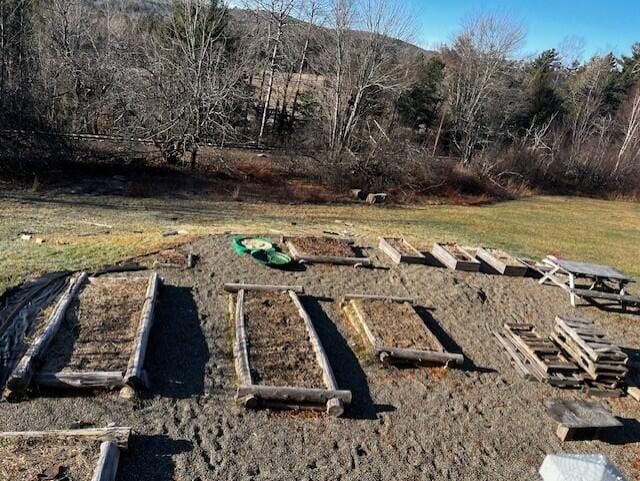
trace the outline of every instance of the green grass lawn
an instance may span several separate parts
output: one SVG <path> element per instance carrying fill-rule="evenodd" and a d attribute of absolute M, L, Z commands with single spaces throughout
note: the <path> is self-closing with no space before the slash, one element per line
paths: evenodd
<path fill-rule="evenodd" d="M 519 255 L 538 258 L 548 254 L 554 254 L 577 260 L 610 264 L 619 268 L 636 279 L 640 279 L 640 204 L 579 198 L 537 197 L 485 206 L 374 207 L 354 204 L 342 205 L 296 205 L 240 202 L 216 202 L 200 199 L 144 199 L 104 196 L 44 195 L 28 193 L 6 192 L 0 195 L 0 292 L 31 274 L 61 269 L 92 268 L 206 235 L 227 232 L 278 234 L 317 233 L 328 231 L 358 235 L 372 240 L 379 235 L 403 235 L 415 242 L 424 244 L 436 241 L 454 241 L 468 245 L 487 245 L 501 247 Z M 20 240 L 21 231 L 35 231 L 32 241 Z M 185 231 L 180 235 L 169 237 L 161 236 L 167 230 Z M 40 245 L 34 241 L 39 237 L 46 241 Z"/>

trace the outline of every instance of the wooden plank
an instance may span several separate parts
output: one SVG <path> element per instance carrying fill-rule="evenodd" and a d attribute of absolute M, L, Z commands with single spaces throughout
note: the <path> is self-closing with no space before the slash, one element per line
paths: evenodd
<path fill-rule="evenodd" d="M 115 481 L 117 473 L 120 456 L 120 451 L 117 445 L 110 441 L 106 441 L 101 444 L 99 461 L 92 478 L 92 481 Z"/>
<path fill-rule="evenodd" d="M 516 368 L 526 380 L 531 380 L 536 379 L 536 376 L 530 371 L 526 357 L 521 354 L 513 345 L 510 339 L 505 336 L 504 334 L 497 330 L 493 330 L 492 333 L 499 344 L 507 354 L 510 360 L 512 360 Z"/>
<path fill-rule="evenodd" d="M 348 404 L 352 402 L 352 395 L 351 391 L 345 390 L 335 390 L 280 386 L 276 386 L 254 385 L 248 386 L 240 385 L 237 390 L 237 398 L 241 399 L 248 396 L 254 396 L 260 399 L 282 401 L 291 401 L 305 403 L 325 404 L 332 399 L 338 399 Z"/>
<path fill-rule="evenodd" d="M 294 260 L 313 264 L 318 263 L 334 264 L 339 265 L 371 266 L 372 262 L 370 258 L 364 257 L 351 257 L 329 256 L 321 256 L 301 254 L 290 240 L 286 244 Z"/>
<path fill-rule="evenodd" d="M 98 388 L 107 389 L 114 389 L 123 387 L 125 383 L 121 371 L 105 372 L 63 372 L 37 372 L 33 377 L 34 383 L 40 386 L 55 388 L 94 389 Z"/>
<path fill-rule="evenodd" d="M 397 302 L 407 302 L 413 305 L 414 299 L 407 297 L 401 297 L 381 295 L 357 294 L 347 294 L 344 296 L 344 300 L 379 300 Z"/>
<path fill-rule="evenodd" d="M 453 270 L 458 270 L 470 272 L 479 272 L 481 264 L 463 248 L 459 246 L 455 247 L 465 256 L 466 260 L 457 259 L 454 255 L 449 252 L 444 244 L 438 243 L 434 243 L 432 249 L 432 255 L 443 264 L 447 267 Z"/>
<path fill-rule="evenodd" d="M 114 443 L 120 448 L 127 449 L 131 431 L 131 427 L 109 427 L 105 428 L 94 428 L 70 430 L 37 431 L 15 432 L 0 432 L 0 439 L 26 439 L 59 440 L 70 439 L 95 442 L 104 442 L 109 441 Z"/>
<path fill-rule="evenodd" d="M 366 320 L 366 316 L 356 301 L 357 300 L 352 300 L 350 303 L 363 329 L 365 335 L 374 351 L 381 345 L 371 329 Z"/>
<path fill-rule="evenodd" d="M 241 290 L 250 291 L 258 291 L 262 292 L 277 291 L 292 291 L 298 294 L 304 294 L 304 289 L 302 286 L 274 285 L 261 285 L 253 284 L 231 283 L 226 283 L 224 286 L 224 290 L 228 292 L 235 293 Z"/>
<path fill-rule="evenodd" d="M 252 386 L 253 382 L 250 369 L 247 345 L 247 339 L 244 315 L 244 310 L 245 290 L 239 290 L 237 296 L 235 318 L 235 326 L 236 332 L 234 348 L 234 356 L 236 371 L 241 384 L 245 386 Z"/>
<path fill-rule="evenodd" d="M 332 391 L 338 391 L 338 386 L 324 348 L 320 340 L 310 317 L 304 308 L 299 298 L 295 292 L 289 290 L 289 295 L 296 306 L 300 315 L 304 321 L 317 361 L 321 368 L 323 373 L 323 379 L 327 388 Z M 336 398 L 327 401 L 327 412 L 332 415 L 337 417 L 343 414 L 344 411 L 343 400 Z"/>
<path fill-rule="evenodd" d="M 514 257 L 501 250 L 497 249 L 481 248 L 477 248 L 476 257 L 484 262 L 501 274 L 508 276 L 521 277 L 526 275 L 528 268 Z M 505 258 L 510 260 L 505 260 Z"/>
<path fill-rule="evenodd" d="M 40 360 L 50 345 L 65 317 L 66 311 L 82 286 L 86 281 L 88 277 L 87 272 L 83 272 L 72 281 L 66 291 L 59 300 L 54 310 L 48 319 L 46 327 L 39 337 L 34 341 L 19 362 L 11 375 L 7 381 L 6 385 L 9 392 L 21 392 L 27 389 L 33 374 L 33 362 Z"/>
<path fill-rule="evenodd" d="M 154 320 L 154 314 L 159 290 L 160 282 L 158 274 L 154 272 L 150 276 L 139 324 L 134 341 L 134 345 L 124 378 L 125 383 L 135 388 L 146 386 L 147 382 L 143 369 L 149 339 Z"/>
<path fill-rule="evenodd" d="M 391 238 L 379 237 L 379 249 L 389 256 L 394 263 L 398 264 L 403 263 L 422 264 L 426 262 L 426 257 L 419 251 L 403 238 Z M 408 250 L 412 251 L 412 255 L 407 255 L 403 254 L 399 251 L 390 243 L 388 239 L 392 239 L 401 242 Z"/>

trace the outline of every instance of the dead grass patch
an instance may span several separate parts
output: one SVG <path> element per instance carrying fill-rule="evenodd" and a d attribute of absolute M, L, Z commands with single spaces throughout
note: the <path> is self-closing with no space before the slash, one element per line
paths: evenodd
<path fill-rule="evenodd" d="M 358 307 L 364 315 L 367 323 L 376 338 L 380 339 L 384 346 L 413 349 L 439 350 L 433 338 L 424 327 L 423 322 L 414 309 L 409 303 L 401 303 L 384 300 L 355 300 Z"/>
<path fill-rule="evenodd" d="M 318 256 L 347 257 L 355 257 L 355 253 L 352 248 L 349 242 L 345 240 L 319 236 L 309 237 L 297 237 L 290 240 L 301 255 Z"/>
<path fill-rule="evenodd" d="M 66 480 L 73 481 L 90 481 L 99 459 L 99 444 L 82 442 L 71 440 L 0 440 L 0 479 L 10 481 Z"/>
<path fill-rule="evenodd" d="M 81 291 L 72 304 L 62 325 L 47 354 L 42 370 L 48 372 L 58 372 L 65 369 L 77 371 L 126 370 L 145 297 L 148 282 L 148 278 L 127 278 L 115 276 L 102 276 L 91 280 Z"/>
<path fill-rule="evenodd" d="M 316 360 L 305 325 L 289 295 L 285 293 L 267 292 L 248 292 L 245 302 L 245 321 L 247 327 L 250 365 L 255 384 L 317 388 L 325 389 L 321 369 Z"/>

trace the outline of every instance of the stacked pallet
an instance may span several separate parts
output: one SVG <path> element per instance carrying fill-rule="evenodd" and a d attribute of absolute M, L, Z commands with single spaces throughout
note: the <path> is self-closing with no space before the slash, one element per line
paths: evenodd
<path fill-rule="evenodd" d="M 518 370 L 528 379 L 533 379 L 550 384 L 557 387 L 578 387 L 583 383 L 583 378 L 578 367 L 564 355 L 556 345 L 548 339 L 539 335 L 533 326 L 526 324 L 519 324 L 505 323 L 503 331 L 493 331 L 494 336 L 498 339 L 499 343 L 508 354 Z"/>
<path fill-rule="evenodd" d="M 612 389 L 616 388 L 624 381 L 628 371 L 628 356 L 617 346 L 606 340 L 604 335 L 591 320 L 557 317 L 554 330 L 551 338 L 585 371 L 587 380 L 600 386 Z"/>

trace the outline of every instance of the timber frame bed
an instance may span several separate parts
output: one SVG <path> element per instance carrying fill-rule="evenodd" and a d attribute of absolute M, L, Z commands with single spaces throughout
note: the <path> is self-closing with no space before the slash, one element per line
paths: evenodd
<path fill-rule="evenodd" d="M 342 302 L 342 309 L 353 326 L 362 336 L 376 357 L 378 357 L 383 366 L 387 367 L 396 362 L 416 364 L 424 363 L 433 364 L 440 364 L 448 367 L 454 365 L 462 365 L 465 357 L 461 354 L 447 352 L 442 344 L 424 323 L 414 309 L 412 299 L 400 297 L 375 295 L 346 294 Z M 386 301 L 401 304 L 409 303 L 414 314 L 410 320 L 418 331 L 422 331 L 430 341 L 432 347 L 428 349 L 423 346 L 417 346 L 409 348 L 390 345 L 385 345 L 375 333 L 371 322 L 360 304 L 369 301 Z"/>
<path fill-rule="evenodd" d="M 300 286 L 280 286 L 237 284 L 225 284 L 224 288 L 229 294 L 229 305 L 230 315 L 234 322 L 235 337 L 233 350 L 236 371 L 239 383 L 236 392 L 236 400 L 245 407 L 251 409 L 262 407 L 278 409 L 299 409 L 322 410 L 337 418 L 343 414 L 345 404 L 350 404 L 352 399 L 351 391 L 338 389 L 334 375 L 323 346 L 314 327 L 311 319 L 298 297 L 305 290 Z M 249 351 L 250 347 L 245 322 L 245 300 L 247 293 L 252 291 L 263 292 L 276 292 L 287 293 L 294 305 L 305 328 L 318 365 L 321 370 L 325 388 L 310 388 L 295 386 L 279 386 L 255 384 L 251 370 Z"/>
<path fill-rule="evenodd" d="M 149 277 L 146 293 L 127 366 L 125 371 L 75 371 L 45 372 L 39 370 L 39 366 L 45 358 L 47 352 L 65 319 L 66 312 L 82 288 L 90 279 L 86 272 L 82 272 L 71 279 L 66 291 L 62 294 L 49 318 L 45 322 L 44 330 L 31 344 L 7 380 L 5 392 L 6 397 L 24 396 L 32 383 L 38 386 L 57 389 L 104 389 L 109 390 L 120 389 L 120 396 L 127 399 L 134 397 L 137 390 L 148 386 L 148 378 L 143 366 L 149 341 L 150 332 L 153 325 L 155 306 L 158 296 L 161 281 L 157 273 L 152 272 Z"/>

